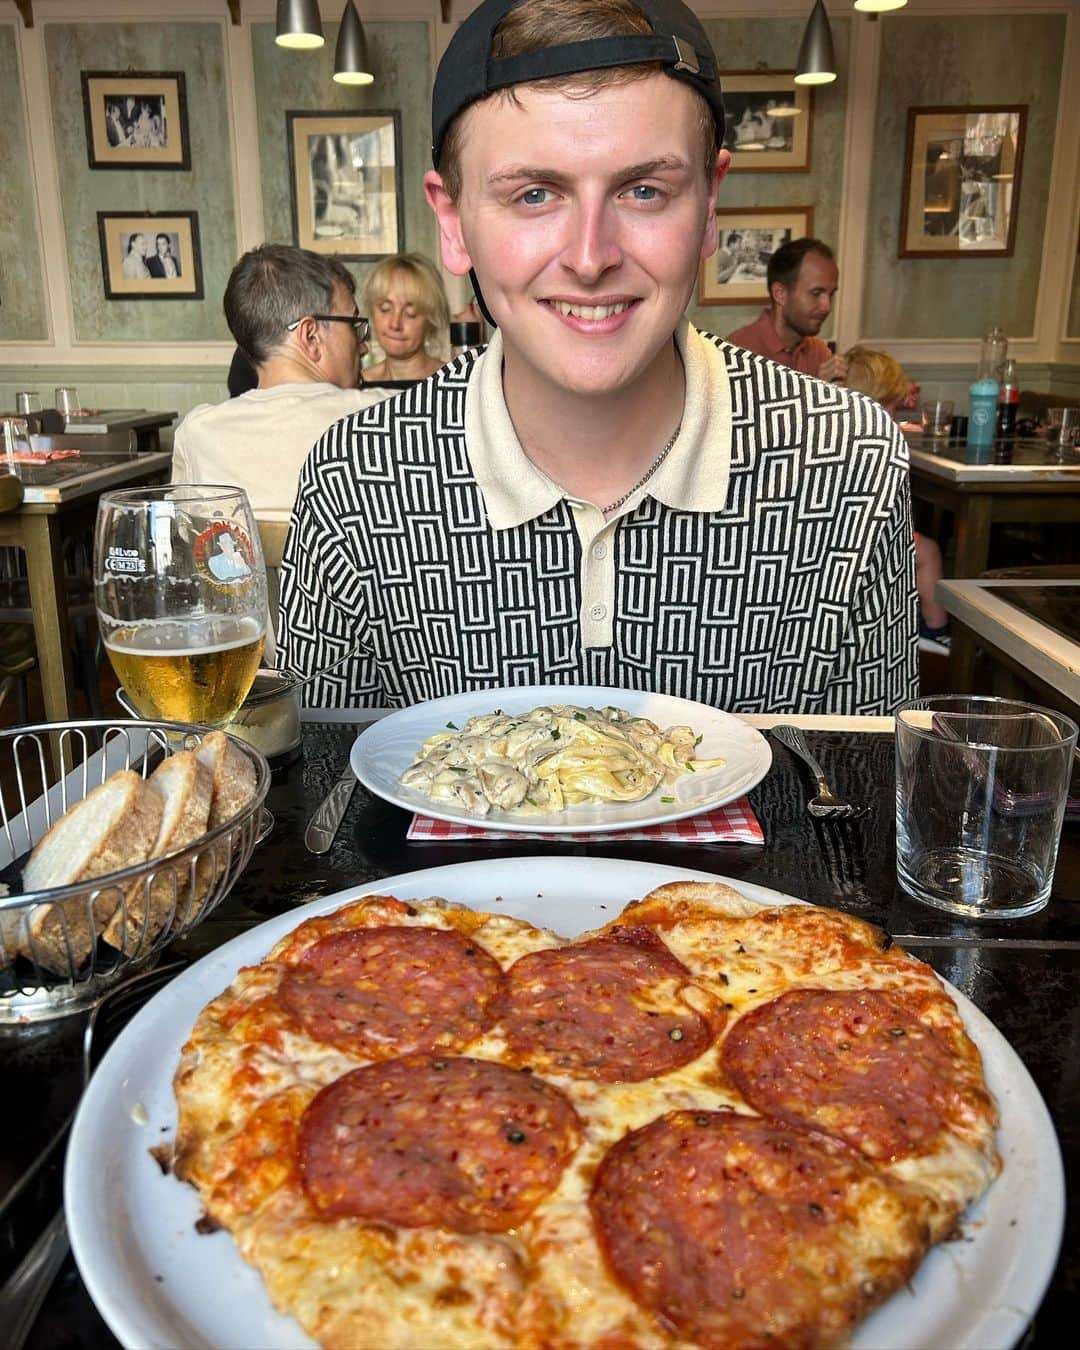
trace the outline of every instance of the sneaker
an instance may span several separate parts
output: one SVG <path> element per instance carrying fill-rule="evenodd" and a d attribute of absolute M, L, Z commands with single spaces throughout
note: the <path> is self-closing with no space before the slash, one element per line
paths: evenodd
<path fill-rule="evenodd" d="M 947 656 L 951 653 L 951 634 L 948 628 L 930 629 L 924 626 L 920 626 L 918 641 L 918 650 L 923 652 Z"/>

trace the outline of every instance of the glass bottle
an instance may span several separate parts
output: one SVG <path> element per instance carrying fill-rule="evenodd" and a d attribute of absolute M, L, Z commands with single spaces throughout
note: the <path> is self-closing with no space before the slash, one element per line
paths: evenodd
<path fill-rule="evenodd" d="M 1015 436 L 1020 392 L 1015 360 L 1009 357 L 1004 365 L 998 397 L 997 414 L 997 435 L 1002 438 L 1010 438 Z"/>
<path fill-rule="evenodd" d="M 1002 328 L 996 324 L 982 340 L 979 367 L 979 378 L 989 378 L 1001 383 L 1008 352 L 1008 339 Z"/>

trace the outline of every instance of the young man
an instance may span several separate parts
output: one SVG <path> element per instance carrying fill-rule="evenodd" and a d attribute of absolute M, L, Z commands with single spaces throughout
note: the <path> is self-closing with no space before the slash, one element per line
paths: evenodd
<path fill-rule="evenodd" d="M 714 195 L 728 164 L 715 59 L 699 21 L 677 0 L 486 0 L 458 29 L 440 65 L 433 95 L 434 170 L 425 179 L 449 270 L 469 273 L 498 328 L 484 354 L 467 353 L 400 398 L 331 427 L 304 468 L 285 559 L 281 640 L 284 665 L 313 674 L 349 652 L 353 657 L 309 688 L 312 703 L 404 705 L 467 689 L 538 683 L 650 688 L 738 710 L 885 712 L 916 689 L 915 602 L 904 441 L 877 405 L 698 334 L 683 319 L 702 259 L 717 247 Z"/>
<path fill-rule="evenodd" d="M 231 272 L 224 299 L 226 321 L 241 350 L 250 355 L 258 378 L 257 387 L 222 403 L 200 405 L 187 414 L 175 432 L 172 471 L 173 482 L 231 483 L 244 488 L 259 519 L 288 521 L 294 500 L 300 471 L 314 443 L 333 422 L 382 400 L 382 393 L 357 388 L 365 345 L 366 321 L 358 315 L 353 275 L 339 261 L 291 246 L 267 244 L 246 253 Z"/>
<path fill-rule="evenodd" d="M 826 342 L 817 336 L 830 313 L 840 277 L 831 250 L 821 240 L 802 238 L 784 244 L 772 254 L 768 262 L 767 281 L 770 303 L 754 322 L 728 335 L 729 342 L 788 366 L 794 370 L 826 380 L 843 380 L 846 373 L 846 358 L 831 353 Z"/>

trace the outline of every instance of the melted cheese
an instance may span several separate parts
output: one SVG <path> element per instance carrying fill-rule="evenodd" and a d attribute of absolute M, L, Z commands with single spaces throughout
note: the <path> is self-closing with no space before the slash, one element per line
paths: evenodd
<path fill-rule="evenodd" d="M 612 1275 L 597 1239 L 588 1202 L 596 1170 L 609 1148 L 626 1134 L 673 1110 L 731 1110 L 754 1114 L 722 1074 L 717 1043 L 689 1064 L 640 1083 L 600 1083 L 547 1071 L 543 1077 L 571 1099 L 583 1124 L 583 1141 L 555 1187 L 517 1232 L 464 1235 L 436 1229 L 399 1230 L 358 1220 L 320 1218 L 309 1205 L 292 1162 L 296 1124 L 318 1088 L 367 1061 L 307 1038 L 273 999 L 281 974 L 323 936 L 349 927 L 387 924 L 454 928 L 481 944 L 505 969 L 525 954 L 562 944 L 557 935 L 510 916 L 483 914 L 438 900 L 408 903 L 372 896 L 302 925 L 276 946 L 262 965 L 240 971 L 231 988 L 202 1011 L 175 1077 L 181 1120 L 176 1143 L 176 1174 L 196 1184 L 211 1215 L 230 1229 L 244 1257 L 260 1270 L 273 1301 L 325 1347 L 374 1345 L 412 1350 L 605 1344 L 628 1350 L 682 1347 L 686 1342 L 637 1304 Z M 658 891 L 611 922 L 651 923 L 701 986 L 729 1008 L 729 1029 L 740 1016 L 790 988 L 900 989 L 920 997 L 923 1016 L 952 1036 L 976 1073 L 979 1054 L 966 1038 L 956 1009 L 930 969 L 901 952 L 883 952 L 880 935 L 857 919 L 809 908 L 766 909 L 719 886 Z M 990 1183 L 997 1169 L 991 1112 L 964 1121 L 932 1155 L 905 1159 L 869 1178 L 848 1206 L 848 1222 L 820 1250 L 810 1249 L 822 1298 L 821 1332 L 830 1342 L 844 1340 L 854 1322 L 912 1274 L 928 1242 L 944 1236 L 964 1207 Z M 506 1043 L 497 1025 L 465 1049 L 470 1056 L 501 1061 Z"/>

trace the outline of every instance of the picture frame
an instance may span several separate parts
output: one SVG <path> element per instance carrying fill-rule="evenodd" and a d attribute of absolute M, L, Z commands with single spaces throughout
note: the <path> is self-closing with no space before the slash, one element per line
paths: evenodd
<path fill-rule="evenodd" d="M 794 70 L 779 71 L 743 71 L 721 72 L 719 76 L 723 90 L 726 116 L 724 146 L 731 154 L 730 172 L 807 172 L 810 166 L 813 112 L 813 88 L 794 82 Z"/>
<path fill-rule="evenodd" d="M 88 160 L 90 169 L 190 171 L 191 154 L 188 130 L 185 72 L 179 71 L 134 72 L 82 71 L 81 76 Z"/>
<path fill-rule="evenodd" d="M 966 105 L 951 107 L 909 107 L 902 193 L 898 257 L 905 258 L 1011 257 L 1014 249 L 1027 111 L 1026 105 Z"/>
<path fill-rule="evenodd" d="M 293 235 L 296 245 L 320 253 L 356 261 L 375 261 L 404 250 L 404 223 L 401 166 L 401 118 L 399 110 L 370 111 L 361 113 L 286 111 L 286 124 L 290 174 Z"/>
<path fill-rule="evenodd" d="M 97 212 L 105 296 L 109 300 L 199 300 L 204 299 L 198 217 L 195 211 L 165 212 L 110 212 Z"/>
<path fill-rule="evenodd" d="M 795 206 L 716 208 L 720 242 L 716 253 L 701 261 L 697 301 L 699 305 L 744 305 L 768 302 L 766 275 L 768 257 L 785 242 L 813 235 L 813 206 Z"/>

